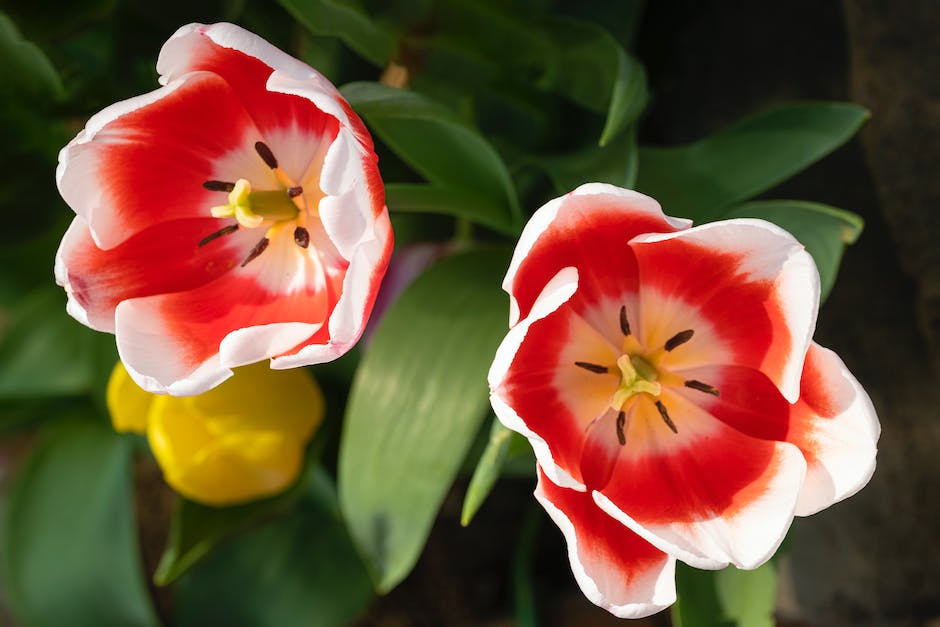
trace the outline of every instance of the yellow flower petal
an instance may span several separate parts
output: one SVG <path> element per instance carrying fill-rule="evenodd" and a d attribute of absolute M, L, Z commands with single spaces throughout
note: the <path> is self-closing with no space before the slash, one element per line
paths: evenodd
<path fill-rule="evenodd" d="M 147 418 L 154 395 L 140 388 L 130 377 L 123 364 L 119 360 L 113 370 L 108 383 L 106 393 L 106 401 L 113 427 L 117 432 L 130 432 L 142 434 L 147 431 Z"/>
<path fill-rule="evenodd" d="M 272 371 L 265 362 L 237 369 L 233 377 L 215 389 L 195 397 L 157 397 L 151 410 L 148 436 L 152 450 L 169 484 L 177 491 L 193 500 L 212 505 L 228 505 L 272 495 L 289 487 L 296 479 L 302 464 L 304 447 L 323 418 L 324 406 L 322 394 L 312 379 L 302 369 Z"/>

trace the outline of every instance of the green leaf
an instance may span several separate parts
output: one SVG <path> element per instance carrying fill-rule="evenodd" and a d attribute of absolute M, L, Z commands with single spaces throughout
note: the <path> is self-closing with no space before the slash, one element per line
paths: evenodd
<path fill-rule="evenodd" d="M 3 62 L 0 66 L 0 94 L 24 93 L 29 96 L 60 99 L 64 93 L 64 87 L 55 68 L 39 47 L 23 38 L 13 21 L 5 14 L 0 11 L 0 58 Z"/>
<path fill-rule="evenodd" d="M 726 615 L 717 594 L 715 571 L 699 570 L 678 562 L 676 568 L 677 602 L 671 607 L 671 616 L 674 627 L 735 627 L 735 622 Z"/>
<path fill-rule="evenodd" d="M 639 62 L 626 52 L 607 30 L 587 22 L 556 17 L 545 24 L 554 45 L 549 50 L 554 53 L 548 56 L 544 73 L 539 82 L 540 87 L 555 91 L 590 109 L 606 112 L 606 119 L 599 143 L 603 147 L 636 121 L 649 100 L 645 70 Z"/>
<path fill-rule="evenodd" d="M 93 331 L 82 326 L 65 313 L 65 294 L 58 287 L 38 288 L 28 295 L 9 313 L 10 319 L 0 339 L 0 399 L 52 395 L 66 395 L 86 393 L 100 383 L 104 372 L 109 372 L 116 359 L 113 336 Z"/>
<path fill-rule="evenodd" d="M 775 627 L 774 612 L 777 593 L 777 577 L 776 568 L 773 562 L 769 562 L 754 570 L 746 571 L 731 567 L 715 573 L 717 595 L 726 615 L 733 620 L 741 627 Z"/>
<path fill-rule="evenodd" d="M 464 499 L 461 517 L 461 524 L 466 527 L 470 522 L 491 491 L 496 481 L 499 477 L 502 466 L 507 456 L 514 433 L 503 425 L 498 420 L 494 419 L 491 425 L 489 438 L 485 449 L 478 462 L 473 474 Z"/>
<path fill-rule="evenodd" d="M 90 420 L 66 419 L 46 431 L 14 484 L 9 496 L 3 542 L 3 557 L 9 596 L 21 622 L 37 627 L 69 625 L 73 627 L 142 626 L 157 625 L 144 582 L 134 525 L 132 485 L 132 440 L 120 437 L 102 423 Z"/>
<path fill-rule="evenodd" d="M 176 624 L 182 627 L 201 627 L 205 625 L 224 625 L 232 627 L 280 627 L 288 625 L 302 625 L 310 627 L 339 627 L 348 623 L 373 597 L 370 579 L 354 548 L 341 520 L 332 481 L 321 469 L 313 469 L 304 494 L 294 511 L 246 534 L 219 548 L 183 576 L 176 585 Z"/>
<path fill-rule="evenodd" d="M 637 147 L 634 129 L 622 133 L 610 143 L 601 148 L 593 146 L 569 155 L 536 158 L 536 162 L 545 170 L 559 194 L 567 193 L 582 184 L 592 182 L 602 182 L 628 188 L 633 188 L 637 170 Z"/>
<path fill-rule="evenodd" d="M 845 247 L 855 242 L 865 225 L 859 215 L 823 204 L 801 201 L 779 200 L 748 202 L 731 210 L 726 217 L 749 217 L 765 219 L 789 231 L 804 245 L 816 263 L 820 276 L 822 299 L 828 295 L 834 283 Z"/>
<path fill-rule="evenodd" d="M 418 557 L 437 512 L 489 407 L 486 374 L 496 349 L 506 331 L 507 299 L 498 287 L 509 262 L 509 250 L 483 249 L 451 256 L 432 267 L 407 288 L 384 316 L 353 382 L 340 449 L 339 468 L 340 502 L 354 539 L 369 563 L 378 591 L 387 592 L 408 574 Z"/>
<path fill-rule="evenodd" d="M 386 201 L 390 211 L 396 212 L 445 214 L 479 223 L 501 233 L 508 235 L 515 235 L 516 231 L 509 214 L 491 207 L 487 207 L 458 192 L 441 188 L 426 184 L 400 183 L 390 183 L 385 185 Z"/>
<path fill-rule="evenodd" d="M 395 35 L 388 26 L 374 21 L 356 0 L 278 0 L 281 5 L 301 24 L 314 34 L 338 37 L 352 49 L 364 58 L 380 67 L 386 65 L 393 55 L 396 44 Z"/>
<path fill-rule="evenodd" d="M 668 214 L 691 218 L 698 222 L 705 222 L 720 216 L 725 208 L 767 190 L 807 167 L 848 141 L 868 118 L 870 113 L 858 105 L 843 103 L 810 102 L 788 104 L 748 118 L 709 137 L 687 145 L 669 148 L 641 147 L 637 189 L 657 199 Z"/>
<path fill-rule="evenodd" d="M 464 125 L 453 112 L 429 99 L 410 91 L 368 82 L 346 84 L 341 90 L 354 109 L 364 117 L 372 129 L 399 157 L 436 187 L 460 198 L 461 205 L 472 210 L 473 218 L 483 224 L 500 225 L 501 230 L 515 229 L 521 225 L 520 211 L 514 187 L 507 168 L 496 151 L 478 132 Z M 454 211 L 441 209 L 444 214 Z"/>
<path fill-rule="evenodd" d="M 171 522 L 167 544 L 153 577 L 154 583 L 163 586 L 172 583 L 207 555 L 223 541 L 269 517 L 285 511 L 296 501 L 298 490 L 291 490 L 286 493 L 267 499 L 230 507 L 211 507 L 180 498 Z"/>

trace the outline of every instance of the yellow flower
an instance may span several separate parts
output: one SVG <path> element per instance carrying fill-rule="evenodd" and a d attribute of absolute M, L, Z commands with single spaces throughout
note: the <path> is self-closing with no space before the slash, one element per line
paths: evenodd
<path fill-rule="evenodd" d="M 107 388 L 107 402 L 114 428 L 118 431 L 146 434 L 151 448 L 167 482 L 172 488 L 189 499 L 210 505 L 230 505 L 276 494 L 291 485 L 300 472 L 305 446 L 324 417 L 324 402 L 320 389 L 309 375 L 301 370 L 271 370 L 265 362 L 236 369 L 234 376 L 213 390 L 197 396 L 179 397 L 153 395 L 139 388 L 130 378 L 122 363 L 117 362 Z"/>

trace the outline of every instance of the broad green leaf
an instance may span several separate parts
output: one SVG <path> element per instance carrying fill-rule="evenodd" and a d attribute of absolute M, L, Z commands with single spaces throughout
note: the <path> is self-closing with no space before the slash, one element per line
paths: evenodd
<path fill-rule="evenodd" d="M 489 407 L 486 374 L 499 343 L 506 331 L 507 301 L 499 286 L 509 262 L 509 252 L 499 249 L 482 249 L 459 254 L 437 263 L 410 285 L 384 316 L 353 382 L 340 449 L 339 468 L 340 503 L 354 539 L 369 563 L 377 589 L 386 593 L 408 574 L 418 557 L 441 504 Z"/>
<path fill-rule="evenodd" d="M 511 221 L 509 214 L 480 204 L 458 192 L 441 188 L 426 184 L 402 183 L 390 183 L 385 185 L 386 201 L 390 211 L 397 212 L 444 214 L 475 222 L 507 235 L 514 235 L 516 230 Z"/>
<path fill-rule="evenodd" d="M 388 63 L 394 53 L 396 44 L 395 35 L 389 27 L 373 20 L 356 0 L 278 0 L 281 5 L 301 24 L 315 34 L 338 37 L 361 56 L 380 67 Z"/>
<path fill-rule="evenodd" d="M 748 118 L 709 137 L 687 145 L 669 148 L 640 147 L 637 189 L 657 199 L 668 214 L 691 218 L 698 222 L 707 222 L 721 215 L 727 207 L 767 190 L 807 167 L 848 141 L 869 117 L 867 110 L 853 103 L 812 102 L 787 104 Z"/>
<path fill-rule="evenodd" d="M 586 107 L 599 111 L 606 111 L 606 120 L 599 142 L 599 146 L 605 146 L 635 121 L 647 104 L 648 92 L 645 71 L 642 65 L 625 51 L 617 41 L 605 29 L 587 22 L 561 18 L 556 18 L 547 22 L 545 27 L 554 45 L 550 47 L 545 69 L 539 83 L 542 88 L 558 92 Z"/>
<path fill-rule="evenodd" d="M 679 562 L 676 567 L 677 602 L 671 607 L 671 616 L 674 627 L 735 627 L 736 623 L 726 615 L 718 597 L 716 586 L 716 572 L 696 569 Z"/>
<path fill-rule="evenodd" d="M 777 200 L 748 202 L 732 209 L 726 217 L 748 217 L 761 218 L 774 223 L 792 233 L 805 247 L 815 260 L 820 276 L 822 299 L 828 295 L 834 283 L 845 247 L 855 242 L 863 228 L 863 221 L 858 215 L 823 204 L 801 201 Z"/>
<path fill-rule="evenodd" d="M 0 65 L 0 94 L 24 93 L 30 96 L 60 98 L 64 95 L 64 90 L 61 80 L 55 68 L 39 47 L 23 38 L 13 21 L 5 14 L 0 11 L 0 57 L 3 61 Z"/>
<path fill-rule="evenodd" d="M 545 517 L 544 511 L 535 502 L 531 502 L 524 518 L 513 562 L 513 587 L 516 624 L 520 627 L 538 627 L 539 622 L 532 573 L 535 560 L 539 533 Z"/>
<path fill-rule="evenodd" d="M 717 595 L 726 616 L 735 621 L 739 627 L 774 627 L 775 621 L 773 616 L 777 593 L 777 577 L 776 568 L 773 562 L 769 562 L 754 570 L 746 571 L 731 567 L 715 573 Z"/>
<path fill-rule="evenodd" d="M 100 627 L 149 626 L 157 624 L 147 593 L 135 535 L 132 486 L 132 441 L 114 434 L 102 421 L 66 419 L 47 429 L 13 486 L 8 500 L 3 541 L 3 557 L 9 597 L 22 623 L 36 627 Z"/>
<path fill-rule="evenodd" d="M 617 137 L 604 147 L 593 146 L 569 155 L 536 158 L 536 162 L 544 169 L 553 183 L 557 193 L 564 194 L 585 183 L 594 182 L 602 182 L 632 189 L 635 181 L 637 168 L 637 148 L 634 129 L 630 129 Z"/>
<path fill-rule="evenodd" d="M 313 469 L 304 494 L 293 511 L 237 538 L 219 548 L 180 578 L 175 588 L 176 622 L 180 627 L 201 627 L 205 625 L 225 625 L 231 627 L 279 627 L 297 625 L 309 627 L 338 627 L 349 624 L 373 597 L 370 579 L 354 548 L 340 517 L 334 488 L 330 479 L 322 470 Z"/>
<path fill-rule="evenodd" d="M 180 498 L 171 521 L 167 545 L 152 580 L 158 585 L 163 586 L 172 583 L 207 555 L 223 541 L 263 520 L 286 510 L 296 501 L 298 493 L 295 489 L 272 498 L 230 507 L 211 507 Z"/>
<path fill-rule="evenodd" d="M 116 359 L 113 336 L 96 332 L 84 327 L 67 315 L 65 308 L 65 295 L 58 287 L 38 288 L 28 295 L 9 313 L 11 318 L 0 336 L 0 398 L 19 398 L 46 395 L 65 395 L 85 393 L 103 381 L 103 372 L 109 372 Z"/>
<path fill-rule="evenodd" d="M 504 225 L 503 230 L 516 227 L 521 221 L 515 190 L 506 166 L 491 145 L 477 132 L 464 124 L 448 109 L 416 93 L 375 83 L 358 82 L 345 85 L 341 91 L 356 111 L 364 117 L 374 132 L 404 161 L 436 187 L 461 198 L 460 203 L 466 207 L 476 207 L 474 214 L 480 223 Z"/>

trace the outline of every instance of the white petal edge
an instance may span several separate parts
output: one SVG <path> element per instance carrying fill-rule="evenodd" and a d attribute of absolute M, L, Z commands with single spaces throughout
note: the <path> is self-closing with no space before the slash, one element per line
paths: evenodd
<path fill-rule="evenodd" d="M 387 218 L 375 222 L 376 237 L 360 245 L 351 260 L 343 281 L 342 293 L 328 321 L 330 340 L 325 344 L 309 344 L 294 354 L 276 357 L 271 360 L 271 368 L 284 369 L 327 362 L 337 358 L 349 350 L 358 340 L 365 328 L 378 288 L 379 279 L 385 268 L 392 246 L 391 226 Z"/>
<path fill-rule="evenodd" d="M 638 597 L 649 598 L 648 602 L 633 601 L 630 597 L 635 590 L 602 590 L 596 581 L 597 577 L 588 572 L 589 568 L 580 555 L 578 538 L 574 525 L 566 514 L 551 501 L 545 493 L 540 479 L 534 493 L 535 497 L 561 531 L 566 541 L 570 567 L 581 590 L 591 602 L 620 618 L 640 618 L 652 615 L 672 605 L 676 600 L 675 573 L 676 558 L 669 556 L 665 566 L 655 577 L 644 577 L 641 585 L 635 588 L 642 588 Z M 631 533 L 625 526 L 624 533 Z"/>
<path fill-rule="evenodd" d="M 98 229 L 92 228 L 92 224 L 100 221 L 95 219 L 99 213 L 107 214 L 111 212 L 105 199 L 104 186 L 95 183 L 96 177 L 97 154 L 82 154 L 94 148 L 89 145 L 102 128 L 123 116 L 152 104 L 166 97 L 200 75 L 194 74 L 168 84 L 153 91 L 112 104 L 90 118 L 83 129 L 58 153 L 58 162 L 56 170 L 56 182 L 60 195 L 75 212 L 86 220 L 95 244 L 104 249 L 115 247 L 125 239 L 125 235 L 118 232 L 108 224 L 97 224 Z"/>
<path fill-rule="evenodd" d="M 576 480 L 566 471 L 558 466 L 554 461 L 547 443 L 539 436 L 528 428 L 522 419 L 500 394 L 500 387 L 531 325 L 555 311 L 571 298 L 577 290 L 578 280 L 577 268 L 567 267 L 561 270 L 549 281 L 536 300 L 529 315 L 510 330 L 499 346 L 488 374 L 488 382 L 491 390 L 490 401 L 498 419 L 508 428 L 519 433 L 527 438 L 533 448 L 537 460 L 545 473 L 556 485 L 581 491 L 585 491 L 585 486 Z"/>
<path fill-rule="evenodd" d="M 310 99 L 323 111 L 335 117 L 345 126 L 350 126 L 350 119 L 343 107 L 339 104 L 341 97 L 336 87 L 318 71 L 282 51 L 257 35 L 234 24 L 222 22 L 209 25 L 194 23 L 181 27 L 169 38 L 160 51 L 157 63 L 157 69 L 162 85 L 190 71 L 190 60 L 198 51 L 199 46 L 205 44 L 207 39 L 219 47 L 236 50 L 259 60 L 273 70 L 267 84 L 268 91 L 298 95 Z"/>
<path fill-rule="evenodd" d="M 874 407 L 868 395 L 835 352 L 814 343 L 810 351 L 817 351 L 817 359 L 823 362 L 822 377 L 829 382 L 839 381 L 838 390 L 842 396 L 851 398 L 848 407 L 837 416 L 817 419 L 813 424 L 820 428 L 815 431 L 826 439 L 829 446 L 816 464 L 810 464 L 796 507 L 796 516 L 808 516 L 855 494 L 869 482 L 875 470 L 877 445 L 881 429 Z"/>
<path fill-rule="evenodd" d="M 776 474 L 765 495 L 793 495 L 785 499 L 765 497 L 749 503 L 742 513 L 730 520 L 720 517 L 685 524 L 679 523 L 643 526 L 598 491 L 593 492 L 594 499 L 600 508 L 661 550 L 696 568 L 714 570 L 724 568 L 730 563 L 743 570 L 755 569 L 771 558 L 784 539 L 793 519 L 797 496 L 805 478 L 806 462 L 800 450 L 792 444 L 777 441 L 776 445 L 785 458 L 781 462 L 789 470 Z"/>
<path fill-rule="evenodd" d="M 571 197 L 591 195 L 612 196 L 625 201 L 621 208 L 626 212 L 631 211 L 663 218 L 668 224 L 678 229 L 686 229 L 693 223 L 689 220 L 671 217 L 663 213 L 661 206 L 655 199 L 635 191 L 604 183 L 587 183 L 578 187 L 564 196 L 549 201 L 535 212 L 525 226 L 520 236 L 508 269 L 502 284 L 503 289 L 510 295 L 510 313 L 509 326 L 514 326 L 519 320 L 520 310 L 512 289 L 516 274 L 519 268 L 544 232 L 549 229 L 560 213 L 564 211 L 565 201 Z"/>
<path fill-rule="evenodd" d="M 760 219 L 736 218 L 706 224 L 673 233 L 638 235 L 630 243 L 650 243 L 682 238 L 714 250 L 723 250 L 743 253 L 743 263 L 739 270 L 753 279 L 775 279 L 775 292 L 787 295 L 781 301 L 787 326 L 791 332 L 790 357 L 785 364 L 780 378 L 770 377 L 786 399 L 793 404 L 798 398 L 804 359 L 814 334 L 819 305 L 820 291 L 819 275 L 814 261 L 802 245 L 790 233 L 774 224 Z"/>

